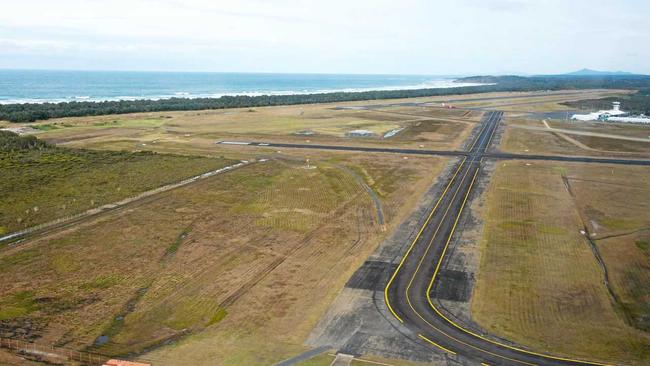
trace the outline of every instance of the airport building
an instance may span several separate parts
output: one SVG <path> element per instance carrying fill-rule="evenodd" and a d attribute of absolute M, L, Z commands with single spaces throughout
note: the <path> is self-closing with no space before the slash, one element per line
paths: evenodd
<path fill-rule="evenodd" d="M 628 112 L 620 110 L 621 102 L 613 102 L 612 110 L 603 110 L 587 114 L 574 114 L 571 118 L 572 120 L 583 121 L 602 121 L 613 122 L 636 123 L 650 124 L 650 118 L 642 114 L 635 116 L 629 116 Z"/>
<path fill-rule="evenodd" d="M 627 112 L 620 110 L 620 102 L 613 102 L 612 110 L 600 110 L 600 111 L 587 114 L 574 114 L 571 118 L 572 120 L 585 121 L 606 120 L 610 117 L 620 117 L 628 114 Z"/>

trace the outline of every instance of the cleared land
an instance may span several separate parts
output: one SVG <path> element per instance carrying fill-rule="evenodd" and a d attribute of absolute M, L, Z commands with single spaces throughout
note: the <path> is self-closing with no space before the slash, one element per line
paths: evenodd
<path fill-rule="evenodd" d="M 0 287 L 0 331 L 4 335 L 107 354 L 146 353 L 142 358 L 159 364 L 207 364 L 216 362 L 226 365 L 270 364 L 303 351 L 302 343 L 328 305 L 350 276 L 386 233 L 378 222 L 377 209 L 363 185 L 371 187 L 381 201 L 383 213 L 389 228 L 407 213 L 417 197 L 439 171 L 443 161 L 438 159 L 389 157 L 380 160 L 362 156 L 336 154 L 319 160 L 314 158 L 308 168 L 303 161 L 283 160 L 259 163 L 156 196 L 122 210 L 89 221 L 77 227 L 0 252 L 0 270 L 4 279 Z M 155 348 L 172 339 L 175 344 L 162 348 Z"/>
<path fill-rule="evenodd" d="M 499 162 L 489 187 L 483 212 L 484 226 L 479 270 L 471 304 L 472 318 L 491 333 L 537 350 L 611 362 L 646 364 L 650 358 L 650 335 L 638 329 L 647 327 L 647 286 L 650 269 L 650 257 L 643 250 L 645 240 L 635 235 L 645 235 L 638 232 L 623 240 L 608 239 L 595 242 L 609 274 L 612 292 L 624 302 L 621 307 L 604 284 L 604 272 L 588 240 L 580 231 L 587 225 L 590 233 L 598 227 L 596 238 L 612 233 L 642 229 L 650 225 L 648 190 L 648 172 L 642 168 L 512 161 Z"/>

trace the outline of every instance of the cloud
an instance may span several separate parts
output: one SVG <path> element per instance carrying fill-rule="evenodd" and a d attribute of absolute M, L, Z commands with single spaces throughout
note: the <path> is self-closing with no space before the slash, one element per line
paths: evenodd
<path fill-rule="evenodd" d="M 333 72 L 420 73 L 440 74 L 487 73 L 511 70 L 533 73 L 570 69 L 574 65 L 589 66 L 597 53 L 598 62 L 634 68 L 638 72 L 650 72 L 642 61 L 650 56 L 650 50 L 639 46 L 650 38 L 650 29 L 636 26 L 650 10 L 650 2 L 631 0 L 615 2 L 600 0 L 477 0 L 473 1 L 405 0 L 398 2 L 385 0 L 275 1 L 248 0 L 232 1 L 204 0 L 122 0 L 100 1 L 68 0 L 22 0 L 5 3 L 0 14 L 0 67 L 37 67 L 56 68 L 90 64 L 100 68 L 181 69 L 224 71 Z M 598 53 L 597 48 L 614 44 L 622 51 L 612 54 Z M 632 48 L 638 57 L 622 60 L 621 53 Z"/>
<path fill-rule="evenodd" d="M 474 6 L 482 9 L 486 9 L 495 12 L 506 12 L 519 13 L 524 11 L 530 9 L 534 2 L 527 1 L 523 0 L 486 0 L 476 1 L 467 0 L 463 1 L 466 5 L 470 7 Z"/>

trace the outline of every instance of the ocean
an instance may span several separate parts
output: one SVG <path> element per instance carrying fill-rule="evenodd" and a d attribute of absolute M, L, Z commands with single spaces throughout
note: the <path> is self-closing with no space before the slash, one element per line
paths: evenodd
<path fill-rule="evenodd" d="M 353 92 L 377 90 L 398 90 L 432 88 L 443 88 L 478 85 L 469 83 L 454 83 L 454 77 L 448 76 L 316 74 L 244 73 L 172 72 L 74 71 L 24 70 L 0 70 L 0 104 L 87 101 L 126 100 L 147 99 L 217 97 L 228 95 L 281 95 L 338 92 Z"/>

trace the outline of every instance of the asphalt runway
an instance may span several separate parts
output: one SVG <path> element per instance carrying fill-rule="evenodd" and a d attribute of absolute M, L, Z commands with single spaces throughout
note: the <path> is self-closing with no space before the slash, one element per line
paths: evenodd
<path fill-rule="evenodd" d="M 500 343 L 466 329 L 447 317 L 438 309 L 430 296 L 446 253 L 447 248 L 480 170 L 482 160 L 502 116 L 502 112 L 488 112 L 484 119 L 482 129 L 468 153 L 457 166 L 455 172 L 449 179 L 445 189 L 436 203 L 421 230 L 391 277 L 385 289 L 385 301 L 390 311 L 398 320 L 417 334 L 421 340 L 434 348 L 452 355 L 458 354 L 481 363 L 491 365 L 595 365 L 589 362 L 556 357 L 533 352 L 517 347 Z"/>
<path fill-rule="evenodd" d="M 331 150 L 338 151 L 351 151 L 377 153 L 387 153 L 413 155 L 444 156 L 455 156 L 468 157 L 472 154 L 466 151 L 446 150 L 406 149 L 394 148 L 381 148 L 357 146 L 324 145 L 316 144 L 267 143 L 263 142 L 241 142 L 236 145 L 243 145 L 265 147 L 286 148 L 309 149 Z M 650 166 L 650 160 L 646 159 L 632 159 L 571 156 L 518 154 L 508 153 L 492 153 L 485 152 L 481 153 L 484 158 L 514 160 L 512 159 L 529 160 L 563 161 L 568 162 L 597 163 L 628 165 Z"/>

